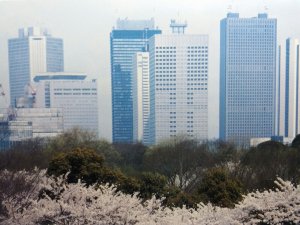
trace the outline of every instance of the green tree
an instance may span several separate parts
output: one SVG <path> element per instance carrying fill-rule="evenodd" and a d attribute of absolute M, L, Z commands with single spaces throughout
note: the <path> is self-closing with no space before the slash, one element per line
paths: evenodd
<path fill-rule="evenodd" d="M 232 207 L 242 199 L 242 186 L 240 182 L 236 179 L 229 176 L 228 172 L 225 169 L 218 167 L 210 169 L 206 172 L 198 189 L 198 194 L 201 200 L 205 202 L 205 203 L 210 202 L 214 205 L 222 207 Z"/>
<path fill-rule="evenodd" d="M 140 190 L 140 185 L 136 179 L 125 176 L 119 169 L 111 168 L 104 165 L 104 158 L 94 150 L 86 148 L 77 148 L 72 151 L 59 153 L 52 159 L 50 163 L 47 171 L 48 175 L 60 176 L 68 173 L 67 180 L 70 183 L 76 183 L 80 179 L 88 185 L 96 184 L 113 184 L 117 186 L 118 190 L 131 194 Z"/>
<path fill-rule="evenodd" d="M 145 199 L 150 198 L 155 194 L 157 197 L 161 197 L 165 194 L 166 188 L 165 190 L 167 181 L 166 177 L 160 174 L 156 173 L 145 172 L 141 174 L 140 179 L 140 184 L 141 182 L 140 188 L 140 192 L 139 196 Z"/>
<path fill-rule="evenodd" d="M 294 148 L 300 148 L 300 134 L 297 134 L 299 135 L 295 135 L 297 136 L 293 139 L 291 147 L 292 146 Z"/>
<path fill-rule="evenodd" d="M 196 180 L 198 180 L 198 175 L 202 173 L 203 169 L 212 165 L 213 158 L 211 153 L 207 149 L 206 144 L 201 144 L 197 141 L 185 138 L 178 138 L 169 140 L 151 148 L 145 153 L 144 164 L 146 170 L 151 171 L 156 171 L 161 174 L 167 177 L 169 186 L 177 186 L 183 190 Z"/>
<path fill-rule="evenodd" d="M 122 158 L 121 156 L 110 143 L 105 140 L 98 140 L 97 136 L 92 132 L 77 128 L 74 128 L 62 134 L 51 139 L 47 145 L 48 150 L 52 156 L 57 153 L 66 152 L 70 152 L 77 148 L 87 148 L 93 150 L 97 153 L 102 155 L 105 159 L 105 164 L 110 166 L 115 167 L 121 162 Z"/>
<path fill-rule="evenodd" d="M 69 171 L 68 177 L 67 178 L 69 183 L 76 183 L 80 179 L 87 183 L 89 185 L 97 182 L 103 171 L 103 157 L 98 154 L 93 150 L 85 148 L 77 148 L 70 152 L 64 153 L 60 153 L 53 158 L 50 163 L 47 172 L 49 175 L 53 175 L 57 176 L 65 174 Z"/>
<path fill-rule="evenodd" d="M 17 143 L 8 150 L 0 151 L 0 170 L 5 169 L 17 171 L 18 170 L 24 170 L 22 169 L 31 170 L 37 167 L 43 169 L 47 168 L 49 161 L 51 157 L 49 153 L 46 149 L 47 139 L 39 138 L 35 138 L 26 140 Z"/>
<path fill-rule="evenodd" d="M 180 188 L 174 187 L 168 187 L 166 190 L 164 195 L 165 199 L 163 202 L 163 204 L 169 207 L 181 207 L 181 209 L 184 205 L 187 208 L 197 208 L 197 205 L 200 201 L 198 196 L 192 193 L 188 193 L 179 189 Z"/>
<path fill-rule="evenodd" d="M 52 138 L 48 144 L 48 148 L 53 151 L 66 152 L 72 151 L 73 150 L 77 148 L 84 148 L 95 149 L 95 142 L 97 141 L 97 137 L 95 133 L 91 132 L 78 128 L 73 128 L 56 137 Z"/>
<path fill-rule="evenodd" d="M 121 155 L 121 160 L 119 164 L 120 168 L 121 167 L 122 171 L 129 175 L 133 175 L 136 176 L 139 174 L 143 167 L 143 161 L 144 155 L 147 149 L 147 147 L 141 143 L 127 144 L 120 144 L 118 143 L 113 146 L 117 152 Z"/>
<path fill-rule="evenodd" d="M 284 179 L 292 180 L 295 173 L 293 172 L 297 171 L 297 163 L 299 168 L 299 162 L 294 160 L 297 159 L 297 155 L 295 151 L 291 148 L 289 148 L 281 143 L 273 141 L 268 141 L 258 145 L 258 146 L 247 151 L 245 155 L 241 159 L 240 166 L 237 171 L 237 175 L 244 184 L 246 188 L 250 191 L 257 189 L 269 189 L 274 188 L 274 181 L 276 178 L 278 176 Z"/>

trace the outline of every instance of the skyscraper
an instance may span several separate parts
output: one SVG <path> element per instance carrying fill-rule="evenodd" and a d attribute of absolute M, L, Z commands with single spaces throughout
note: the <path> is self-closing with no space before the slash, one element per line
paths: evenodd
<path fill-rule="evenodd" d="M 9 71 L 10 93 L 11 105 L 14 106 L 17 99 L 23 96 L 25 86 L 32 82 L 34 76 L 40 72 L 56 72 L 63 71 L 64 69 L 63 43 L 62 39 L 53 37 L 45 30 L 35 27 L 30 27 L 28 28 L 19 29 L 19 34 L 18 38 L 9 39 L 8 43 L 9 65 Z"/>
<path fill-rule="evenodd" d="M 278 48 L 278 52 L 277 57 L 278 55 L 277 64 L 277 69 L 278 73 L 277 80 L 278 78 L 277 87 L 277 113 L 276 117 L 277 125 L 276 123 L 277 129 L 276 136 L 285 136 L 285 97 L 286 93 L 285 92 L 286 88 L 285 85 L 286 81 L 285 72 L 285 53 L 284 46 L 279 44 Z"/>
<path fill-rule="evenodd" d="M 134 141 L 141 141 L 145 144 L 150 144 L 149 139 L 149 128 L 150 106 L 150 86 L 149 63 L 149 52 L 137 52 L 134 57 L 133 62 L 133 93 L 133 135 Z"/>
<path fill-rule="evenodd" d="M 34 107 L 43 108 L 58 108 L 63 110 L 63 126 L 65 131 L 74 127 L 78 127 L 98 134 L 98 97 L 97 84 L 96 80 L 85 80 L 86 76 L 85 74 L 77 73 L 46 73 L 40 73 L 34 78 L 36 91 Z"/>
<path fill-rule="evenodd" d="M 252 18 L 239 18 L 239 14 L 235 13 L 228 13 L 227 17 L 221 21 L 220 28 L 221 32 L 220 61 L 220 138 L 224 140 L 236 142 L 238 144 L 249 144 L 250 138 L 259 137 L 269 137 L 275 134 L 275 114 L 276 106 L 275 102 L 276 78 L 276 53 L 277 31 L 277 23 L 276 19 L 270 19 L 267 14 L 258 14 L 258 17 Z"/>
<path fill-rule="evenodd" d="M 298 39 L 292 38 L 288 38 L 286 41 L 286 50 L 285 52 L 281 50 L 279 53 L 281 69 L 279 69 L 279 88 L 280 92 L 279 101 L 279 135 L 287 137 L 293 138 L 300 133 L 300 115 L 299 117 L 300 110 L 300 106 L 299 102 L 300 100 L 299 95 L 300 79 L 299 74 L 300 62 L 299 47 L 299 43 Z M 284 60 L 285 62 L 285 68 L 284 65 Z"/>
<path fill-rule="evenodd" d="M 203 140 L 208 138 L 208 54 L 208 35 L 192 35 L 184 34 L 184 29 L 187 24 L 179 24 L 172 20 L 171 25 L 174 34 L 168 35 L 156 35 L 149 39 L 150 69 L 150 135 L 151 143 L 158 143 L 163 140 L 183 135 L 198 140 Z"/>
<path fill-rule="evenodd" d="M 113 142 L 123 142 L 128 143 L 133 142 L 133 113 L 132 90 L 132 75 L 133 57 L 136 52 L 145 51 L 147 48 L 149 38 L 156 34 L 160 34 L 162 30 L 154 29 L 154 20 L 117 20 L 117 27 L 113 29 L 110 35 L 111 59 L 111 69 L 112 91 L 112 136 Z"/>

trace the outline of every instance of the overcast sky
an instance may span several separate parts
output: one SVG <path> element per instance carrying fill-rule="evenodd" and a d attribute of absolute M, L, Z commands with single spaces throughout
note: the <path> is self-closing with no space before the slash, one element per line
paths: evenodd
<path fill-rule="evenodd" d="M 219 81 L 219 23 L 229 10 L 233 12 L 239 12 L 241 17 L 253 17 L 262 12 L 267 12 L 271 18 L 278 18 L 278 44 L 283 43 L 287 37 L 295 37 L 300 38 L 300 0 L 0 0 L 0 81 L 4 86 L 6 92 L 8 93 L 8 82 L 7 39 L 17 36 L 18 28 L 33 26 L 40 26 L 48 29 L 54 37 L 59 37 L 64 39 L 65 71 L 87 73 L 90 79 L 98 78 L 100 96 L 99 94 L 100 135 L 111 141 L 111 96 L 109 46 L 109 34 L 118 18 L 139 19 L 149 19 L 153 17 L 156 25 L 165 33 L 170 33 L 169 24 L 171 19 L 180 19 L 188 22 L 187 34 L 208 34 L 210 43 L 209 74 L 209 138 L 218 137 Z M 0 109 L 5 105 L 3 99 L 0 99 Z"/>

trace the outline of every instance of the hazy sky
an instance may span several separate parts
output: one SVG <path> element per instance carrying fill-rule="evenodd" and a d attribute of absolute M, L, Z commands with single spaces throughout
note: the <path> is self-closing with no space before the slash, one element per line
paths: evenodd
<path fill-rule="evenodd" d="M 82 72 L 87 73 L 90 79 L 98 78 L 99 87 L 100 135 L 111 141 L 111 96 L 109 46 L 109 34 L 118 18 L 139 19 L 148 19 L 154 17 L 156 25 L 165 33 L 170 33 L 169 24 L 171 19 L 180 19 L 188 22 L 187 34 L 208 34 L 210 43 L 209 74 L 209 138 L 218 137 L 219 79 L 219 21 L 225 17 L 230 8 L 232 12 L 239 12 L 241 17 L 254 17 L 260 12 L 268 12 L 270 18 L 278 18 L 278 44 L 283 43 L 287 37 L 295 37 L 300 38 L 300 0 L 0 0 L 0 82 L 5 86 L 5 90 L 8 94 L 8 82 L 7 39 L 17 36 L 18 28 L 30 26 L 39 26 L 47 28 L 53 36 L 63 38 L 64 42 L 65 64 L 65 71 Z M 0 109 L 4 106 L 3 99 L 0 99 Z"/>

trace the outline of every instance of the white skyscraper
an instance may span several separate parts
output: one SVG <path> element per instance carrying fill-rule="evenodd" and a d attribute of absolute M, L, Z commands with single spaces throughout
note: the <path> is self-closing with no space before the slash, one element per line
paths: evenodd
<path fill-rule="evenodd" d="M 178 24 L 172 21 L 171 26 L 173 29 L 173 35 L 156 35 L 149 39 L 150 65 L 150 127 L 151 143 L 157 143 L 163 140 L 180 135 L 185 135 L 199 140 L 208 139 L 208 40 L 208 35 L 188 35 L 184 34 L 184 29 L 187 24 Z"/>
<path fill-rule="evenodd" d="M 292 138 L 300 133 L 300 120 L 299 116 L 300 110 L 300 95 L 299 91 L 300 83 L 299 70 L 300 66 L 299 43 L 298 39 L 292 38 L 288 38 L 286 41 L 286 49 L 285 54 L 280 50 L 280 60 L 281 58 L 280 66 L 284 65 L 284 58 L 285 60 L 285 67 L 279 68 L 279 106 L 279 135 Z"/>
<path fill-rule="evenodd" d="M 16 38 L 9 39 L 8 43 L 9 65 L 9 71 L 10 93 L 11 105 L 15 106 L 16 100 L 24 95 L 24 89 L 27 84 L 32 82 L 33 78 L 37 73 L 44 72 L 59 72 L 64 70 L 63 43 L 62 39 L 53 37 L 45 30 L 35 27 L 19 29 L 19 36 Z"/>
<path fill-rule="evenodd" d="M 133 99 L 133 133 L 134 141 L 141 141 L 145 144 L 149 144 L 149 127 L 150 105 L 150 100 L 149 98 L 150 94 L 150 90 L 149 59 L 149 52 L 138 52 L 134 55 L 133 62 L 133 73 L 132 71 L 133 79 L 133 95 L 132 93 Z"/>
<path fill-rule="evenodd" d="M 94 132 L 98 135 L 98 107 L 97 84 L 96 80 L 85 80 L 86 76 L 85 74 L 73 73 L 42 73 L 44 74 L 39 74 L 34 78 L 36 90 L 35 103 L 35 107 L 46 108 L 59 108 L 63 109 L 63 122 L 65 131 L 72 128 L 77 127 Z"/>
<path fill-rule="evenodd" d="M 276 117 L 277 121 L 277 135 L 280 136 L 285 136 L 285 100 L 286 102 L 285 96 L 285 92 L 286 88 L 285 85 L 286 81 L 285 72 L 285 54 L 284 47 L 285 46 L 281 45 L 278 48 L 278 58 L 277 62 L 278 66 L 277 67 L 278 73 L 277 92 L 277 113 Z"/>

